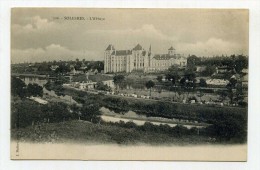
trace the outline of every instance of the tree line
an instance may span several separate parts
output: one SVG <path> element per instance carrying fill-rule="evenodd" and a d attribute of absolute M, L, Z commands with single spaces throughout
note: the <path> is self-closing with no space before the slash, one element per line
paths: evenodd
<path fill-rule="evenodd" d="M 61 74 L 65 74 L 69 72 L 74 68 L 77 70 L 83 69 L 84 72 L 86 72 L 90 70 L 96 70 L 100 73 L 103 69 L 104 71 L 104 62 L 102 61 L 87 61 L 84 59 L 80 61 L 81 60 L 77 59 L 74 61 L 53 61 L 45 62 L 30 64 L 24 65 L 26 64 L 18 64 L 12 65 L 11 70 L 12 68 L 12 72 L 19 73 L 23 73 L 30 72 L 28 73 L 36 72 L 39 74 L 47 74 L 53 76 L 59 75 Z M 51 66 L 58 66 L 57 68 L 52 70 Z M 32 69 L 35 68 L 36 68 L 36 70 Z"/>
<path fill-rule="evenodd" d="M 96 123 L 100 121 L 100 110 L 99 112 L 100 107 L 97 103 L 86 103 L 81 107 L 75 104 L 71 105 L 61 102 L 50 102 L 47 104 L 40 104 L 30 100 L 26 99 L 20 100 L 22 99 L 17 96 L 13 98 L 11 104 L 11 128 L 23 128 L 29 126 L 38 125 L 44 123 L 53 123 L 66 121 L 71 120 L 84 120 Z"/>
<path fill-rule="evenodd" d="M 189 56 L 187 59 L 187 68 L 193 71 L 196 66 L 207 66 L 207 71 L 211 72 L 212 71 L 211 69 L 217 66 L 217 67 L 221 67 L 223 66 L 227 67 L 228 70 L 233 70 L 234 68 L 237 73 L 241 73 L 241 72 L 244 68 L 248 68 L 248 57 L 244 55 L 233 55 L 235 54 L 228 56 L 219 56 L 204 58 L 206 57 L 198 57 L 194 55 Z"/>
<path fill-rule="evenodd" d="M 42 97 L 43 95 L 43 88 L 37 84 L 35 83 L 31 84 L 30 82 L 27 86 L 20 78 L 14 77 L 12 75 L 11 80 L 11 94 L 15 96 L 18 96 L 22 98 L 28 97 L 32 96 L 37 97 L 37 96 Z"/>

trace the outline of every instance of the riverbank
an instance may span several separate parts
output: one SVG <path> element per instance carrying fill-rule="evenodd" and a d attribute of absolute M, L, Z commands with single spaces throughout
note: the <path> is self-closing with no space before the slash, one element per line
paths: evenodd
<path fill-rule="evenodd" d="M 210 124 L 204 123 L 193 122 L 189 122 L 188 120 L 170 119 L 159 117 L 147 117 L 144 115 L 139 115 L 132 111 L 128 111 L 128 112 L 122 115 L 123 114 L 118 114 L 106 108 L 103 107 L 99 110 L 102 112 L 101 119 L 107 122 L 117 122 L 124 121 L 125 123 L 128 122 L 132 122 L 140 126 L 140 125 L 144 125 L 146 121 L 147 122 L 151 123 L 154 125 L 169 125 L 170 127 L 174 127 L 178 125 L 182 125 L 182 126 L 187 128 L 190 129 L 194 127 L 197 128 L 204 128 L 210 126 Z"/>

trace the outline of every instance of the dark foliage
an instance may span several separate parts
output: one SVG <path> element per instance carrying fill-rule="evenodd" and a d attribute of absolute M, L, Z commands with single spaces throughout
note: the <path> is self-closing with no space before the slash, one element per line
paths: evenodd
<path fill-rule="evenodd" d="M 110 87 L 107 85 L 106 85 L 102 82 L 97 82 L 96 89 L 99 90 L 106 91 L 110 91 Z"/>
<path fill-rule="evenodd" d="M 36 83 L 32 84 L 30 82 L 27 86 L 20 78 L 12 77 L 11 78 L 11 94 L 14 96 L 18 96 L 22 98 L 33 96 L 42 96 L 43 94 L 43 88 L 37 84 Z"/>
<path fill-rule="evenodd" d="M 26 84 L 20 79 L 12 76 L 11 79 L 11 94 L 15 96 L 18 96 L 22 98 L 26 97 L 27 93 L 26 95 L 27 91 L 26 88 Z"/>
<path fill-rule="evenodd" d="M 38 96 L 42 97 L 43 95 L 43 88 L 37 84 L 35 83 L 31 84 L 30 82 L 27 87 L 27 95 L 30 96 L 36 96 L 34 97 Z"/>

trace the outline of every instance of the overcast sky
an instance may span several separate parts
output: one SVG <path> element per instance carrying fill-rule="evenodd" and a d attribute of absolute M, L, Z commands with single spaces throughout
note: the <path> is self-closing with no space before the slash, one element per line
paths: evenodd
<path fill-rule="evenodd" d="M 167 9 L 68 9 L 56 9 L 47 8 L 37 9 L 16 8 L 12 10 L 11 35 L 11 47 L 12 63 L 25 62 L 31 62 L 59 60 L 75 60 L 76 58 L 90 60 L 103 60 L 103 55 L 104 51 L 109 44 L 113 44 L 116 49 L 120 50 L 127 49 L 131 49 L 139 42 L 147 51 L 151 43 L 153 53 L 167 53 L 167 49 L 171 46 L 175 48 L 177 52 L 185 55 L 194 54 L 198 56 L 205 56 L 239 54 L 243 54 L 248 55 L 248 10 L 223 10 Z M 80 17 L 85 17 L 86 20 L 63 20 L 65 16 Z M 89 20 L 89 17 L 97 17 L 104 18 L 104 20 L 98 21 Z M 62 19 L 55 19 L 52 17 L 58 17 Z"/>

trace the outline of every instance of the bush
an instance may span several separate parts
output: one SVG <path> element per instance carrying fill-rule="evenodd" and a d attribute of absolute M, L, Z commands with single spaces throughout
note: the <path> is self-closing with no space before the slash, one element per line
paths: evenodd
<path fill-rule="evenodd" d="M 248 103 L 243 101 L 239 101 L 238 104 L 239 106 L 243 107 L 247 107 L 248 105 Z"/>
<path fill-rule="evenodd" d="M 196 103 L 198 100 L 195 96 L 192 96 L 188 98 L 189 103 L 191 100 L 195 100 Z"/>
<path fill-rule="evenodd" d="M 189 134 L 189 130 L 185 127 L 180 125 L 178 125 L 173 128 L 172 129 L 172 135 L 176 136 L 177 137 L 181 137 L 181 136 Z"/>
<path fill-rule="evenodd" d="M 34 124 L 38 122 L 44 122 L 48 119 L 48 122 L 60 122 L 72 119 L 74 118 L 72 113 L 70 113 L 68 109 L 68 105 L 63 103 L 50 103 L 45 105 L 41 105 L 32 101 L 26 99 L 22 101 L 19 99 L 15 101 L 12 101 L 11 106 L 11 128 L 23 128 Z"/>
<path fill-rule="evenodd" d="M 100 107 L 98 104 L 91 104 L 93 103 L 89 104 L 85 103 L 81 109 L 82 116 L 81 116 L 83 120 L 91 121 L 91 122 L 95 123 L 99 122 L 100 118 L 99 117 L 101 114 L 100 109 L 99 111 Z"/>
<path fill-rule="evenodd" d="M 38 104 L 35 104 L 34 102 L 27 100 L 22 100 L 24 101 L 12 102 L 11 105 L 11 128 L 23 128 L 31 125 L 35 123 L 40 120 L 41 114 L 42 116 L 41 110 Z"/>

